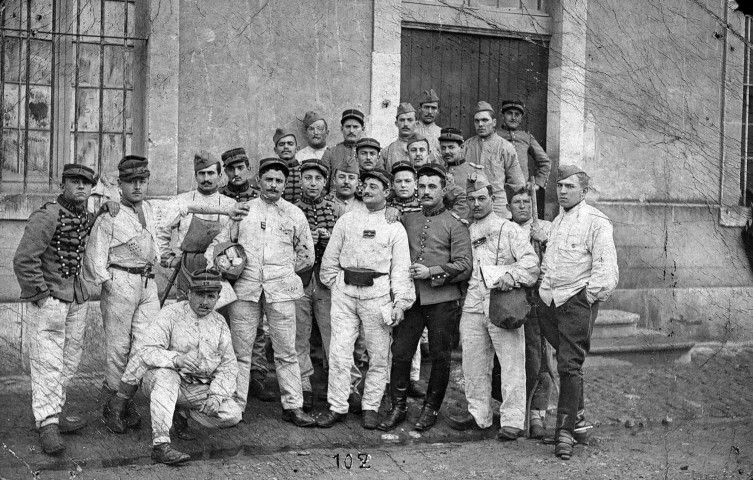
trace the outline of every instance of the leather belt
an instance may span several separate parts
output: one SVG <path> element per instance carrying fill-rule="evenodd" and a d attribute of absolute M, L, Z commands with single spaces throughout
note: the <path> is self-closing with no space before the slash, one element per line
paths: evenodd
<path fill-rule="evenodd" d="M 146 288 L 148 284 L 148 279 L 154 279 L 155 275 L 152 271 L 152 266 L 153 265 L 149 264 L 143 267 L 127 267 L 115 264 L 112 264 L 108 266 L 117 270 L 125 271 L 130 274 L 135 274 L 140 276 L 146 279 L 144 286 Z"/>
<path fill-rule="evenodd" d="M 346 268 L 342 267 L 344 272 L 344 282 L 349 285 L 358 286 L 374 286 L 374 278 L 380 277 L 387 274 L 368 269 L 362 268 Z"/>

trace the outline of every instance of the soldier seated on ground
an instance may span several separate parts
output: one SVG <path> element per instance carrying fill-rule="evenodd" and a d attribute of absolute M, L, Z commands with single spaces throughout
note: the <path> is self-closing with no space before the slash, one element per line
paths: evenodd
<path fill-rule="evenodd" d="M 196 271 L 191 274 L 187 301 L 181 301 L 163 308 L 148 329 L 144 343 L 137 357 L 130 361 L 122 378 L 119 390 L 112 404 L 113 413 L 123 418 L 128 400 L 132 397 L 141 381 L 145 394 L 149 397 L 153 439 L 152 459 L 158 463 L 176 465 L 189 460 L 190 456 L 171 447 L 171 433 L 184 440 L 193 439 L 187 432 L 189 417 L 206 428 L 228 428 L 240 423 L 243 410 L 233 398 L 238 368 L 229 329 L 223 317 L 214 310 L 221 288 L 221 276 L 215 272 Z"/>

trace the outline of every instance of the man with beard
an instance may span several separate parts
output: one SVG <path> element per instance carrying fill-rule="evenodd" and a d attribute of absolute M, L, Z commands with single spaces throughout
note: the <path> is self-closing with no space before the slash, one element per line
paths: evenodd
<path fill-rule="evenodd" d="M 228 181 L 227 185 L 219 191 L 224 195 L 234 199 L 238 202 L 247 202 L 259 196 L 261 192 L 250 178 L 249 160 L 243 148 L 236 148 L 222 153 L 222 158 Z M 266 360 L 266 343 L 267 337 L 262 326 L 258 326 L 256 339 L 254 343 L 251 364 L 251 378 L 248 393 L 264 402 L 271 402 L 276 399 L 276 395 L 266 387 L 266 379 L 268 371 Z"/>
<path fill-rule="evenodd" d="M 323 155 L 328 149 L 326 142 L 329 132 L 326 120 L 316 111 L 307 111 L 304 117 L 303 125 L 308 145 L 297 152 L 295 157 L 301 162 L 310 158 L 322 159 Z"/>
<path fill-rule="evenodd" d="M 296 324 L 295 301 L 303 295 L 303 284 L 296 272 L 302 272 L 313 266 L 315 257 L 313 241 L 307 219 L 300 209 L 281 198 L 289 172 L 287 163 L 278 158 L 267 158 L 260 161 L 259 173 L 261 196 L 250 201 L 248 215 L 243 220 L 226 225 L 215 238 L 205 253 L 207 262 L 213 262 L 215 248 L 219 243 L 232 241 L 241 245 L 247 254 L 247 264 L 233 287 L 238 299 L 229 306 L 231 333 L 239 370 L 236 390 L 234 397 L 243 410 L 247 404 L 252 347 L 262 315 L 266 315 L 269 325 L 283 410 L 282 419 L 301 427 L 314 426 L 314 419 L 302 410 L 303 404 L 300 369 L 296 349 Z"/>
<path fill-rule="evenodd" d="M 308 221 L 314 243 L 315 257 L 314 265 L 305 271 L 299 272 L 304 288 L 303 296 L 296 300 L 296 348 L 300 368 L 303 394 L 303 410 L 308 413 L 313 408 L 313 394 L 310 378 L 314 372 L 310 354 L 310 341 L 313 317 L 315 316 L 321 335 L 325 358 L 324 362 L 327 366 L 331 333 L 330 316 L 331 299 L 329 289 L 321 283 L 318 275 L 321 259 L 336 221 L 336 207 L 333 201 L 324 196 L 324 188 L 329 177 L 328 170 L 321 160 L 309 159 L 301 163 L 302 195 L 296 205 L 304 214 Z"/>
<path fill-rule="evenodd" d="M 525 107 L 522 101 L 504 100 L 500 110 L 503 116 L 502 127 L 497 134 L 514 146 L 524 178 L 528 180 L 530 174 L 535 177 L 536 191 L 543 190 L 546 186 L 551 170 L 551 160 L 536 139 L 529 132 L 518 130 L 525 115 Z M 539 195 L 540 199 L 538 203 L 539 210 L 543 213 L 544 201 L 543 191 Z"/>
<path fill-rule="evenodd" d="M 26 302 L 27 313 L 23 319 L 28 340 L 31 382 L 32 411 L 43 451 L 53 456 L 66 449 L 59 433 L 69 433 L 85 427 L 86 423 L 82 418 L 62 414 L 66 399 L 66 390 L 78 368 L 82 353 L 89 295 L 81 278 L 83 258 L 90 227 L 95 218 L 86 211 L 87 201 L 96 182 L 95 171 L 83 165 L 67 164 L 63 167 L 61 187 L 62 191 L 55 202 L 48 202 L 30 216 L 13 259 L 13 268 L 21 289 L 21 301 Z"/>
<path fill-rule="evenodd" d="M 356 144 L 363 134 L 365 125 L 364 114 L 360 111 L 356 109 L 348 109 L 342 112 L 341 121 L 341 130 L 343 137 L 343 142 L 338 143 L 335 147 L 329 149 L 323 154 L 322 159 L 323 163 L 328 167 L 333 176 L 344 164 L 351 164 L 358 165 L 357 157 L 355 148 Z"/>
<path fill-rule="evenodd" d="M 434 89 L 423 92 L 419 104 L 419 121 L 416 125 L 416 134 L 429 139 L 430 147 L 436 156 L 440 151 L 439 137 L 441 133 L 441 128 L 435 122 L 440 113 L 439 104 L 440 100 Z"/>
<path fill-rule="evenodd" d="M 405 312 L 415 301 L 415 292 L 408 274 L 410 259 L 407 236 L 404 227 L 398 223 L 387 223 L 384 211 L 391 181 L 389 174 L 380 168 L 364 173 L 361 179 L 364 185 L 363 201 L 368 211 L 352 211 L 342 216 L 337 222 L 323 257 L 320 276 L 323 283 L 332 289 L 332 336 L 330 346 L 330 369 L 328 391 L 329 410 L 317 419 L 317 426 L 328 428 L 345 419 L 349 406 L 347 401 L 350 390 L 350 370 L 352 365 L 354 345 L 362 328 L 370 361 L 363 398 L 362 427 L 373 430 L 378 424 L 378 412 L 387 379 L 391 327 L 402 320 Z"/>
<path fill-rule="evenodd" d="M 463 354 L 462 363 L 468 409 L 466 413 L 456 417 L 451 416 L 446 420 L 452 429 L 463 430 L 474 428 L 485 429 L 493 424 L 492 403 L 492 367 L 495 351 L 502 365 L 501 384 L 500 428 L 497 437 L 500 441 L 514 440 L 523 434 L 526 405 L 525 370 L 525 344 L 523 328 L 506 329 L 493 323 L 490 318 L 490 291 L 493 287 L 503 291 L 534 285 L 539 272 L 538 259 L 526 234 L 514 223 L 493 214 L 492 185 L 482 174 L 468 179 L 467 188 L 475 222 L 469 226 L 473 252 L 473 268 L 462 312 L 460 327 Z"/>
<path fill-rule="evenodd" d="M 426 431 L 434 425 L 449 381 L 452 341 L 461 292 L 458 283 L 467 279 L 470 274 L 472 264 L 470 240 L 467 228 L 457 215 L 446 210 L 443 201 L 446 185 L 446 171 L 440 164 L 429 163 L 418 170 L 418 190 L 423 212 L 406 213 L 402 220 L 408 234 L 412 264 L 410 270 L 416 291 L 416 303 L 406 312 L 404 321 L 393 330 L 392 363 L 390 384 L 392 408 L 378 428 L 387 431 L 393 429 L 405 420 L 411 362 L 424 329 L 428 329 L 430 354 L 432 358 L 431 374 L 423 408 L 414 429 L 418 431 Z"/>
<path fill-rule="evenodd" d="M 208 209 L 231 210 L 236 205 L 236 201 L 218 192 L 221 170 L 220 160 L 209 152 L 201 151 L 194 156 L 194 167 L 197 189 L 176 195 L 168 203 L 170 210 L 167 218 L 173 218 L 157 229 L 157 237 L 162 267 L 175 268 L 180 264 L 180 271 L 176 280 L 177 298 L 181 300 L 186 298 L 190 272 L 206 268 L 207 263 L 203 255 L 212 240 L 229 221 L 229 217 L 218 214 L 190 213 L 189 208 L 194 206 Z M 178 257 L 171 247 L 173 233 L 177 237 L 174 242 L 182 253 Z"/>
<path fill-rule="evenodd" d="M 550 310 L 540 323 L 543 334 L 556 351 L 560 386 L 555 437 L 549 440 L 556 444 L 554 453 L 565 461 L 571 458 L 574 442 L 587 443 L 589 426 L 585 418 L 583 389 L 584 385 L 582 367 L 590 348 L 591 333 L 597 316 L 600 303 L 606 301 L 617 286 L 619 275 L 611 221 L 601 212 L 585 202 L 589 187 L 590 178 L 581 168 L 573 165 L 562 165 L 559 169 L 557 179 L 558 198 L 562 211 L 554 220 L 549 234 L 547 248 L 541 265 L 542 277 L 539 293 L 542 302 Z"/>
<path fill-rule="evenodd" d="M 381 156 L 386 169 L 390 170 L 395 163 L 408 159 L 408 144 L 412 139 L 416 138 L 416 112 L 414 107 L 409 103 L 402 103 L 398 106 L 395 125 L 398 127 L 398 138 L 384 149 L 381 151 Z M 427 161 L 429 161 L 429 144 L 427 140 Z"/>
<path fill-rule="evenodd" d="M 145 331 L 156 316 L 160 308 L 157 287 L 152 269 L 158 261 L 157 238 L 157 229 L 151 204 L 145 198 L 150 174 L 147 158 L 130 155 L 123 158 L 118 164 L 119 176 L 118 182 L 121 192 L 121 207 L 114 217 L 106 216 L 100 217 L 93 227 L 88 245 L 85 263 L 87 275 L 95 285 L 101 285 L 101 304 L 106 346 L 106 373 L 103 389 L 109 398 L 103 412 L 106 426 L 115 433 L 125 433 L 127 428 L 137 428 L 140 423 L 140 417 L 132 400 L 125 405 L 127 411 L 124 418 L 112 412 L 112 402 L 129 359 L 137 353 L 144 339 Z"/>
<path fill-rule="evenodd" d="M 274 145 L 274 150 L 280 160 L 286 164 L 289 172 L 282 197 L 290 203 L 295 203 L 298 199 L 301 192 L 300 161 L 295 157 L 297 148 L 297 138 L 294 131 L 288 128 L 277 128 L 273 137 Z"/>
<path fill-rule="evenodd" d="M 141 381 L 149 400 L 152 425 L 152 460 L 158 463 L 177 465 L 189 460 L 190 456 L 172 447 L 171 433 L 184 440 L 194 439 L 187 431 L 189 418 L 207 428 L 229 428 L 240 422 L 243 410 L 233 398 L 238 370 L 228 326 L 222 316 L 213 311 L 221 289 L 221 276 L 216 272 L 197 271 L 191 275 L 187 300 L 172 304 L 161 310 L 146 331 L 143 347 L 137 355 L 138 361 L 131 361 L 122 378 L 116 403 L 116 410 L 122 412 L 122 405 L 127 402 Z"/>
<path fill-rule="evenodd" d="M 474 164 L 483 167 L 483 173 L 491 183 L 493 190 L 494 213 L 504 218 L 508 218 L 511 213 L 503 206 L 507 203 L 504 191 L 504 184 L 509 184 L 516 188 L 524 186 L 526 182 L 521 169 L 516 151 L 512 144 L 498 135 L 495 131 L 497 122 L 495 111 L 488 102 L 480 101 L 475 108 L 474 123 L 476 135 L 465 142 L 465 159 Z"/>
<path fill-rule="evenodd" d="M 455 213 L 464 221 L 469 217 L 469 208 L 466 198 L 467 194 L 462 187 L 454 183 L 448 183 L 444 191 L 444 201 L 445 207 L 451 210 Z M 407 146 L 409 160 L 415 169 L 419 170 L 430 163 L 432 158 L 429 151 L 429 141 L 422 137 L 414 137 L 408 141 Z"/>

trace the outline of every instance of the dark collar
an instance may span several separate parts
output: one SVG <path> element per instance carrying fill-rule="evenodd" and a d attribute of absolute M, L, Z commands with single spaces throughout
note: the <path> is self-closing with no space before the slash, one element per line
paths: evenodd
<path fill-rule="evenodd" d="M 414 192 L 414 195 L 406 199 L 401 198 L 396 195 L 394 198 L 396 203 L 403 204 L 407 204 L 417 200 L 417 196 Z"/>
<path fill-rule="evenodd" d="M 320 195 L 317 199 L 311 200 L 306 197 L 303 195 L 300 196 L 300 201 L 303 203 L 311 205 L 316 205 L 321 204 L 324 200 L 324 195 Z"/>
<path fill-rule="evenodd" d="M 246 182 L 239 186 L 236 186 L 229 182 L 227 183 L 226 187 L 229 192 L 236 194 L 244 193 L 246 190 L 250 189 L 250 181 L 247 180 Z"/>
<path fill-rule="evenodd" d="M 75 203 L 70 202 L 65 198 L 63 194 L 60 194 L 57 199 L 57 203 L 59 204 L 67 210 L 75 214 L 83 214 L 86 210 L 86 203 L 79 205 L 73 204 Z"/>
<path fill-rule="evenodd" d="M 435 209 L 431 211 L 427 211 L 424 207 L 422 207 L 422 211 L 424 215 L 424 216 L 429 217 L 436 216 L 444 212 L 446 209 L 443 203 L 440 203 Z"/>
<path fill-rule="evenodd" d="M 501 130 L 510 131 L 508 132 L 513 132 L 517 131 L 517 129 L 515 130 L 510 129 L 508 126 L 504 125 L 502 125 L 501 128 Z"/>
<path fill-rule="evenodd" d="M 466 161 L 465 158 L 462 158 L 457 161 L 453 162 L 447 162 L 447 165 L 451 167 L 454 167 L 462 165 Z"/>

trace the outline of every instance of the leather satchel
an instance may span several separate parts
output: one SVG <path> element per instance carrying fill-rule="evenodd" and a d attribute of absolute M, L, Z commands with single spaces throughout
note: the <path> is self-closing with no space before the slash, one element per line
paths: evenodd
<path fill-rule="evenodd" d="M 508 291 L 502 291 L 495 288 L 490 290 L 490 303 L 489 312 L 490 320 L 495 326 L 506 329 L 511 330 L 517 329 L 524 325 L 531 308 L 527 298 L 526 289 L 522 288 L 514 288 Z M 497 244 L 497 251 L 498 253 L 502 232 L 501 229 Z M 497 264 L 495 256 L 495 265 Z"/>

